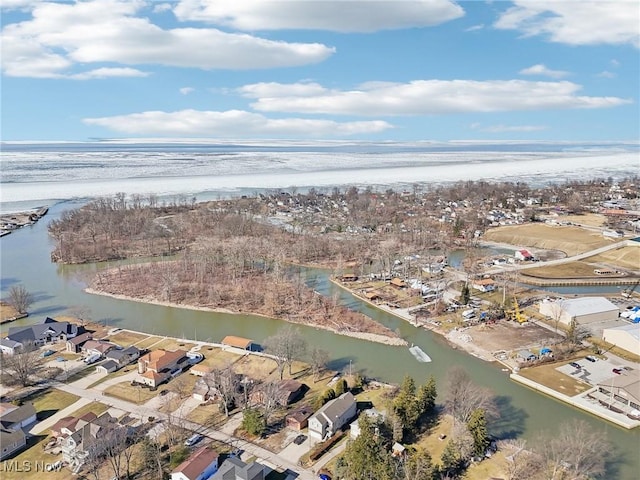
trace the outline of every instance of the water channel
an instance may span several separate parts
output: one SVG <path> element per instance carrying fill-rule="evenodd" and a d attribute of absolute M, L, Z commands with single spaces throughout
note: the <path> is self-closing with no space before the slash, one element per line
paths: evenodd
<path fill-rule="evenodd" d="M 322 270 L 308 270 L 306 274 L 314 289 L 325 295 L 338 294 L 344 304 L 353 309 L 359 310 L 400 333 L 409 343 L 420 346 L 434 361 L 426 364 L 417 362 L 406 347 L 393 347 L 368 342 L 307 327 L 299 327 L 311 346 L 318 346 L 331 353 L 333 368 L 344 368 L 349 365 L 383 381 L 400 382 L 405 374 L 412 375 L 419 384 L 433 374 L 442 388 L 447 369 L 455 365 L 464 367 L 477 383 L 490 388 L 496 393 L 502 417 L 492 428 L 492 432 L 501 437 L 520 436 L 532 441 L 543 433 L 550 435 L 556 432 L 560 423 L 576 418 L 586 421 L 609 437 L 616 449 L 616 462 L 611 466 L 608 478 L 636 480 L 640 465 L 640 429 L 627 431 L 514 383 L 499 368 L 451 347 L 440 337 L 370 306 L 330 283 Z M 92 320 L 151 333 L 189 338 L 218 340 L 229 334 L 248 337 L 260 342 L 285 324 L 281 321 L 246 315 L 233 315 L 151 305 L 86 294 L 83 289 L 82 275 L 89 274 L 96 269 L 97 265 L 62 266 L 50 262 L 51 245 L 46 229 L 47 223 L 74 204 L 67 203 L 53 206 L 48 215 L 35 225 L 22 229 L 0 239 L 2 293 L 4 297 L 11 285 L 21 283 L 36 296 L 30 317 L 10 325 L 28 324 L 42 321 L 43 317 L 63 314 L 71 308 L 81 306 L 87 309 Z M 6 334 L 7 324 L 1 331 Z"/>

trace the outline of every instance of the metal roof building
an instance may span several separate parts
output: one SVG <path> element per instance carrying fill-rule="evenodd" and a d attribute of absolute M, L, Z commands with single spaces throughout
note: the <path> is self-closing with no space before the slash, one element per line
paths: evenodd
<path fill-rule="evenodd" d="M 607 299 L 603 297 L 582 297 L 579 298 L 560 300 L 554 302 L 548 301 L 543 301 L 540 305 L 540 313 L 549 317 L 554 320 L 558 320 L 565 325 L 569 325 L 573 319 L 578 324 L 588 324 L 614 320 L 618 318 L 620 312 L 618 307 Z"/>

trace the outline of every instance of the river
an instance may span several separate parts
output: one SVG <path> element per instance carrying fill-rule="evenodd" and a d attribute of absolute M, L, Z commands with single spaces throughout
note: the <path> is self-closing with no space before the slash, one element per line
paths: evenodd
<path fill-rule="evenodd" d="M 326 349 L 332 357 L 332 369 L 352 367 L 380 380 L 399 383 L 405 374 L 412 375 L 419 384 L 433 374 L 442 390 L 447 369 L 455 365 L 464 367 L 478 384 L 491 388 L 498 397 L 501 419 L 492 426 L 492 432 L 501 437 L 518 436 L 533 440 L 541 434 L 553 434 L 561 422 L 575 418 L 584 420 L 608 436 L 616 450 L 616 461 L 610 467 L 608 478 L 627 480 L 636 479 L 640 466 L 640 429 L 627 431 L 514 383 L 497 366 L 484 362 L 451 347 L 440 337 L 410 324 L 357 299 L 329 282 L 325 273 L 319 270 L 307 270 L 307 278 L 315 290 L 327 295 L 338 294 L 344 304 L 353 309 L 359 310 L 395 330 L 411 344 L 418 345 L 434 360 L 430 363 L 418 363 L 406 347 L 395 347 L 372 343 L 307 327 L 299 327 L 310 345 Z M 53 264 L 50 260 L 51 243 L 46 230 L 48 222 L 63 210 L 76 206 L 69 202 L 53 206 L 48 215 L 36 224 L 3 237 L 0 241 L 2 292 L 4 297 L 11 285 L 22 283 L 35 297 L 30 317 L 13 323 L 12 326 L 42 321 L 43 317 L 60 315 L 77 306 L 87 308 L 91 320 L 150 333 L 189 338 L 219 340 L 226 335 L 232 334 L 251 338 L 259 342 L 284 325 L 281 321 L 246 315 L 233 315 L 151 305 L 86 294 L 83 290 L 82 275 L 96 270 L 96 265 L 65 266 Z M 7 324 L 1 330 L 6 334 Z"/>

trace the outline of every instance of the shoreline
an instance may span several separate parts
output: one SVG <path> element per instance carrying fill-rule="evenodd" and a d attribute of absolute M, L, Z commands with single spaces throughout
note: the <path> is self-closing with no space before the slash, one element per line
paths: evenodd
<path fill-rule="evenodd" d="M 272 319 L 274 318 L 262 314 L 249 312 L 237 312 L 227 309 L 218 307 L 216 308 L 181 304 L 151 299 L 143 299 L 120 294 L 112 294 L 88 287 L 83 290 L 89 294 L 100 295 L 122 300 L 132 301 L 149 304 L 198 311 L 236 315 L 249 315 Z M 295 325 L 301 325 L 322 330 L 329 331 L 336 334 L 391 346 L 407 346 L 408 344 L 404 339 L 397 337 L 389 337 L 379 334 L 364 332 L 353 332 L 339 331 L 333 328 L 290 321 L 282 318 L 275 318 L 279 320 Z"/>

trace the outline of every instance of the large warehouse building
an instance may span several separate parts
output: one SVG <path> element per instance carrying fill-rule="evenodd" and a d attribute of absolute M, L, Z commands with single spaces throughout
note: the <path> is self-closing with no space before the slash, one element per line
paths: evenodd
<path fill-rule="evenodd" d="M 636 323 L 634 324 L 627 324 L 617 327 L 603 329 L 603 340 L 627 351 L 640 356 L 640 323 Z"/>
<path fill-rule="evenodd" d="M 569 299 L 554 301 L 544 301 L 540 303 L 540 313 L 554 320 L 558 320 L 565 325 L 569 325 L 573 319 L 580 325 L 603 322 L 618 319 L 620 311 L 618 307 L 604 297 L 583 297 L 581 298 Z"/>

